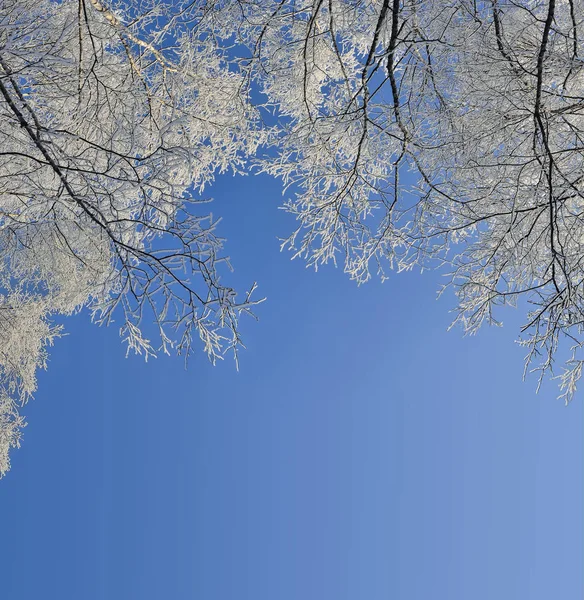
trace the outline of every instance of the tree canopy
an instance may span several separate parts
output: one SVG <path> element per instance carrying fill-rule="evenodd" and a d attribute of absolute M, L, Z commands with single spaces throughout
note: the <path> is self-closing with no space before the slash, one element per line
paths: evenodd
<path fill-rule="evenodd" d="M 525 298 L 530 304 L 521 339 L 527 350 L 527 363 L 545 375 L 562 343 L 572 350 L 560 380 L 562 395 L 569 401 L 581 374 L 584 325 L 584 61 L 583 0 L 448 0 L 106 0 L 4 0 L 0 6 L 0 349 L 0 475 L 9 469 L 8 449 L 18 445 L 23 421 L 18 409 L 36 389 L 35 371 L 45 365 L 47 347 L 61 332 L 53 318 L 87 308 L 99 324 L 121 315 L 121 333 L 130 350 L 148 355 L 173 349 L 186 354 L 199 344 L 213 361 L 239 346 L 238 319 L 258 302 L 253 287 L 237 292 L 222 282 L 222 244 L 202 193 L 218 173 L 264 172 L 280 178 L 288 191 L 284 206 L 298 221 L 283 246 L 315 267 L 334 261 L 356 282 L 419 266 L 446 268 L 458 299 L 458 321 L 472 334 L 484 323 L 498 323 L 492 310 Z M 140 329 L 144 319 L 157 323 L 158 340 L 147 340 Z"/>

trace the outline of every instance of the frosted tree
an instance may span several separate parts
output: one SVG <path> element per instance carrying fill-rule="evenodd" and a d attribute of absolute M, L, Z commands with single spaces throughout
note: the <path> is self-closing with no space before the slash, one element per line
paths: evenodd
<path fill-rule="evenodd" d="M 263 161 L 263 168 L 300 190 L 286 205 L 300 223 L 287 245 L 314 265 L 343 259 L 345 271 L 358 282 L 365 282 L 375 270 L 384 278 L 389 268 L 409 269 L 417 265 L 450 265 L 451 280 L 459 299 L 459 320 L 467 332 L 475 332 L 483 322 L 496 323 L 494 308 L 524 298 L 532 305 L 520 341 L 528 348 L 527 365 L 545 372 L 551 370 L 558 345 L 567 341 L 573 353 L 560 380 L 563 396 L 570 399 L 580 374 L 584 308 L 582 257 L 583 171 L 584 48 L 582 42 L 583 3 L 578 0 L 463 2 L 405 1 L 354 2 L 324 1 L 239 4 L 243 42 L 253 49 L 249 74 L 284 117 L 271 142 L 278 158 Z"/>
<path fill-rule="evenodd" d="M 127 5 L 127 16 L 95 1 L 6 0 L 0 7 L 0 246 L 3 268 L 0 280 L 0 395 L 1 401 L 0 472 L 7 470 L 7 448 L 18 443 L 21 420 L 16 409 L 35 389 L 34 370 L 43 366 L 46 346 L 58 332 L 50 325 L 51 317 L 89 307 L 96 321 L 109 323 L 114 312 L 123 316 L 122 334 L 131 350 L 149 355 L 155 350 L 140 328 L 143 317 L 157 322 L 160 349 L 167 353 L 172 346 L 188 354 L 194 338 L 201 338 L 204 349 L 213 360 L 239 344 L 237 318 L 254 304 L 249 293 L 239 300 L 234 290 L 221 283 L 218 268 L 223 258 L 213 219 L 200 209 L 196 199 L 218 171 L 242 169 L 243 158 L 253 153 L 262 137 L 246 95 L 243 75 L 230 69 L 224 56 L 228 48 L 196 34 L 196 22 L 173 21 L 167 7 Z M 171 10 L 181 12 L 178 3 Z"/>
<path fill-rule="evenodd" d="M 99 323 L 121 314 L 123 335 L 131 349 L 148 355 L 159 349 L 189 352 L 196 337 L 213 360 L 238 347 L 238 316 L 254 307 L 249 291 L 240 298 L 220 281 L 222 254 L 213 219 L 202 211 L 202 191 L 219 171 L 247 172 L 253 167 L 282 179 L 288 190 L 285 208 L 297 218 L 297 226 L 284 245 L 316 268 L 328 262 L 340 263 L 355 282 L 418 266 L 448 268 L 459 302 L 459 321 L 468 333 L 497 320 L 496 307 L 526 299 L 531 307 L 522 334 L 529 367 L 551 372 L 558 347 L 567 343 L 572 353 L 561 379 L 562 394 L 570 400 L 580 374 L 584 319 L 583 220 L 584 3 L 580 0 L 515 1 L 347 0 L 129 0 L 107 3 L 96 0 L 5 0 L 0 8 L 0 244 L 4 267 L 0 287 L 2 316 L 1 347 L 0 470 L 7 470 L 7 448 L 18 444 L 22 421 L 17 408 L 35 389 L 34 372 L 44 364 L 46 347 L 58 333 L 51 318 L 87 307 Z M 156 322 L 160 339 L 148 342 L 140 330 L 144 318 Z"/>

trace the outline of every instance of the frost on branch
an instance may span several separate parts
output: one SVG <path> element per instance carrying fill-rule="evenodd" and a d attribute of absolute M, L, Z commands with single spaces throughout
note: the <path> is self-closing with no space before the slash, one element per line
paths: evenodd
<path fill-rule="evenodd" d="M 10 468 L 10 463 L 9 452 L 11 448 L 18 448 L 20 444 L 21 431 L 25 424 L 24 420 L 18 413 L 17 407 L 12 399 L 7 395 L 0 392 L 0 476 L 4 475 Z"/>
<path fill-rule="evenodd" d="M 46 347 L 59 333 L 59 329 L 50 325 L 46 317 L 47 305 L 45 299 L 30 297 L 17 293 L 6 296 L 0 295 L 0 477 L 8 470 L 10 464 L 8 454 L 10 447 L 18 447 L 20 440 L 20 429 L 25 426 L 24 419 L 18 414 L 18 406 L 26 401 L 36 390 L 36 371 L 46 366 Z"/>

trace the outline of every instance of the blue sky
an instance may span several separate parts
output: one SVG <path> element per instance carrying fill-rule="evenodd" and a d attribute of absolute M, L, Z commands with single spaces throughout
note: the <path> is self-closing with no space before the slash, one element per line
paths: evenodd
<path fill-rule="evenodd" d="M 338 270 L 327 268 L 316 274 L 279 251 L 277 235 L 285 236 L 293 225 L 290 217 L 278 209 L 280 186 L 263 177 L 222 179 L 212 192 L 235 269 L 231 281 L 243 288 L 256 280 L 268 300 L 258 309 L 259 323 L 248 319 L 242 324 L 246 345 L 238 373 L 230 360 L 213 368 L 200 353 L 185 371 L 182 359 L 164 357 L 148 363 L 125 354 L 115 328 L 97 329 L 82 314 L 67 321 L 68 336 L 56 342 L 47 372 L 41 375 L 38 397 L 25 408 L 29 422 L 21 450 L 13 453 L 13 469 L 1 483 L 0 598 L 78 600 L 188 599 L 207 600 L 463 600 L 581 598 L 584 590 L 582 391 L 568 408 L 558 401 L 555 384 L 549 384 L 536 396 L 534 378 L 522 383 L 522 350 L 514 343 L 521 315 L 510 309 L 503 313 L 505 325 L 466 339 L 458 329 L 447 334 L 452 298 L 434 299 L 441 279 L 438 273 L 409 273 L 357 288 Z"/>

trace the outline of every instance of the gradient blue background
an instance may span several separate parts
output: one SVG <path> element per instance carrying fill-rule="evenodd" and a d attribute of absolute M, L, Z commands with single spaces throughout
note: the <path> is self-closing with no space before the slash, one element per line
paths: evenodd
<path fill-rule="evenodd" d="M 67 320 L 68 337 L 57 341 L 37 396 L 25 409 L 29 421 L 22 449 L 13 453 L 13 469 L 0 484 L 0 598 L 10 600 L 161 600 L 410 600 L 577 599 L 583 594 L 583 391 L 568 408 L 555 399 L 557 388 L 551 383 L 536 397 L 534 379 L 521 383 L 523 349 L 514 344 L 521 315 L 511 309 L 504 312 L 505 328 L 484 330 L 477 337 L 463 338 L 459 329 L 449 332 L 451 297 L 435 300 L 440 274 L 403 274 L 358 288 L 338 270 L 327 268 L 316 274 L 280 252 L 276 235 L 287 235 L 294 223 L 277 207 L 281 187 L 266 178 L 222 179 L 213 190 L 215 212 L 226 216 L 221 226 L 236 270 L 230 281 L 244 288 L 256 279 L 268 301 L 258 309 L 259 324 L 247 319 L 242 325 L 248 349 L 242 353 L 239 374 L 230 360 L 213 368 L 200 353 L 185 371 L 182 359 L 164 357 L 146 364 L 135 356 L 126 360 L 116 330 L 93 327 L 83 315 Z"/>

